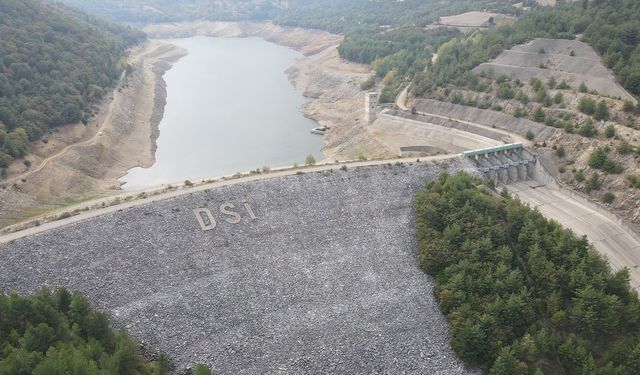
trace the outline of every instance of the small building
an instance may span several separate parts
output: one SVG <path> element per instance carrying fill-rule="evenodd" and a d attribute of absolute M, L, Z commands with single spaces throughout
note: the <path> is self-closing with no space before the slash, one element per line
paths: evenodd
<path fill-rule="evenodd" d="M 374 122 L 376 118 L 376 112 L 378 101 L 379 94 L 375 92 L 370 92 L 365 94 L 365 115 L 364 117 L 367 124 L 370 124 Z"/>

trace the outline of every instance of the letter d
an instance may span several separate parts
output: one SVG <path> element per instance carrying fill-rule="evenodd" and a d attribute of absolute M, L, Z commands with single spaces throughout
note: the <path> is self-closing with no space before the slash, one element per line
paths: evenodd
<path fill-rule="evenodd" d="M 203 208 L 197 208 L 193 210 L 193 211 L 195 215 L 202 230 L 205 231 L 211 230 L 215 228 L 217 224 L 215 219 L 209 209 Z M 209 220 L 209 224 L 205 223 L 203 216 L 203 214 L 205 214 Z"/>

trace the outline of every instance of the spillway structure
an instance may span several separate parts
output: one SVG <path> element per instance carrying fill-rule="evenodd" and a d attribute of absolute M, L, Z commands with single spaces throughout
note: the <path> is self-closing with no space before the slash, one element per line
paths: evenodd
<path fill-rule="evenodd" d="M 473 162 L 480 171 L 484 173 L 485 177 L 493 181 L 496 185 L 501 184 L 507 185 L 507 184 L 525 181 L 535 177 L 537 159 L 535 155 L 525 149 L 521 143 L 514 143 L 499 146 L 467 151 L 463 152 L 462 155 Z"/>

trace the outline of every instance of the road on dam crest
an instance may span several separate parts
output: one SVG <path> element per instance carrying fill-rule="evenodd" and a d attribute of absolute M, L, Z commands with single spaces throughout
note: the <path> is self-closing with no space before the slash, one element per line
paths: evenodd
<path fill-rule="evenodd" d="M 229 185 L 128 208 L 0 245 L 0 289 L 29 293 L 43 285 L 67 288 L 85 293 L 96 307 L 108 313 L 117 327 L 125 328 L 151 351 L 166 354 L 180 369 L 200 362 L 210 365 L 215 374 L 284 373 L 290 374 L 343 373 L 407 373 L 458 374 L 477 373 L 464 367 L 450 348 L 448 326 L 433 297 L 433 280 L 417 266 L 418 245 L 415 233 L 414 194 L 443 171 L 478 173 L 469 161 L 454 159 L 435 163 L 403 163 L 322 171 Z"/>

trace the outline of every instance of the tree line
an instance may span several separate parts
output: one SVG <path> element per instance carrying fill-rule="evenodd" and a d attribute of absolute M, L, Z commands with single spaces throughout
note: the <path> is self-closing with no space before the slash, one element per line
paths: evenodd
<path fill-rule="evenodd" d="M 585 237 L 580 237 L 505 193 L 499 195 L 482 186 L 482 181 L 464 174 L 453 176 L 444 175 L 429 184 L 416 198 L 417 216 L 417 232 L 420 244 L 420 266 L 435 278 L 434 292 L 440 308 L 450 322 L 452 335 L 451 344 L 456 353 L 470 365 L 477 366 L 491 374 L 640 374 L 640 302 L 636 291 L 629 288 L 629 273 L 627 268 L 614 272 L 604 258 L 594 250 Z"/>
<path fill-rule="evenodd" d="M 0 375 L 54 375 L 77 374 L 97 375 L 116 374 L 165 375 L 172 373 L 169 361 L 163 355 L 154 361 L 149 361 L 141 355 L 139 345 L 123 331 L 117 332 L 113 330 L 106 315 L 93 309 L 85 297 L 78 293 L 71 293 L 65 289 L 51 290 L 44 288 L 31 296 L 23 296 L 14 293 L 8 294 L 0 291 Z M 203 365 L 197 365 L 195 375 L 211 375 L 210 369 Z"/>
<path fill-rule="evenodd" d="M 126 66 L 122 58 L 126 47 L 141 41 L 145 38 L 143 33 L 124 26 L 119 26 L 78 12 L 53 5 L 47 5 L 37 0 L 0 0 L 0 81 L 0 168 L 6 167 L 13 159 L 22 157 L 28 148 L 28 142 L 36 140 L 52 127 L 80 121 L 86 122 L 91 112 L 90 106 L 100 100 L 107 90 L 117 79 Z"/>

